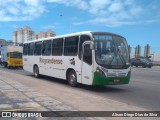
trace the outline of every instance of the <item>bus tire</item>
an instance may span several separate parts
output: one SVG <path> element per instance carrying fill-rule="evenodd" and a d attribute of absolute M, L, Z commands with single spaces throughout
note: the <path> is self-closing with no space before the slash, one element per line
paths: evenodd
<path fill-rule="evenodd" d="M 67 78 L 68 82 L 70 86 L 74 87 L 77 86 L 77 79 L 76 72 L 73 70 L 72 70 L 68 73 Z"/>
<path fill-rule="evenodd" d="M 34 68 L 33 72 L 34 70 L 34 75 L 37 79 L 40 75 L 39 74 L 39 69 L 37 65 L 35 65 Z"/>
<path fill-rule="evenodd" d="M 8 65 L 5 61 L 4 63 L 4 67 L 7 68 Z"/>

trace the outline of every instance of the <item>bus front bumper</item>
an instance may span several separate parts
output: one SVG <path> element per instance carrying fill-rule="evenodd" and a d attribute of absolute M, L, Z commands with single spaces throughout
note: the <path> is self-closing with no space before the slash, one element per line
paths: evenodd
<path fill-rule="evenodd" d="M 23 64 L 8 64 L 8 66 L 13 67 L 23 67 Z"/>
<path fill-rule="evenodd" d="M 98 73 L 95 72 L 94 75 L 94 77 L 92 85 L 103 85 L 101 86 L 106 85 L 117 85 L 124 84 L 128 84 L 130 80 L 131 73 L 130 71 L 126 77 L 107 77 L 103 76 Z"/>

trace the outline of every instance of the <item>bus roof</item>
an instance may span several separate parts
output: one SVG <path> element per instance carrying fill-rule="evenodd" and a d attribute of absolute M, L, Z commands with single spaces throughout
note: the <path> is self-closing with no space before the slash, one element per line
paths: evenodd
<path fill-rule="evenodd" d="M 23 53 L 19 51 L 8 51 L 8 53 L 13 53 L 11 52 L 19 53 Z"/>
<path fill-rule="evenodd" d="M 23 42 L 26 43 L 34 42 L 37 41 L 35 42 L 45 40 L 56 39 L 60 38 L 73 36 L 85 34 L 87 35 L 96 34 L 100 34 L 98 35 L 104 34 L 108 34 L 117 36 L 121 37 L 125 38 L 124 37 L 117 34 L 112 33 L 108 32 L 99 32 L 87 31 L 83 31 L 81 32 L 71 33 L 69 34 L 61 35 L 53 37 L 49 37 L 45 38 L 37 39 L 31 41 Z"/>

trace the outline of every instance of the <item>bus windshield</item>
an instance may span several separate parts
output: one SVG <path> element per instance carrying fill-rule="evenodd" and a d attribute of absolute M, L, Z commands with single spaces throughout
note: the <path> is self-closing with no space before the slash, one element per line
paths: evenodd
<path fill-rule="evenodd" d="M 22 58 L 22 53 L 12 52 L 10 54 L 10 58 Z"/>
<path fill-rule="evenodd" d="M 95 44 L 95 57 L 97 64 L 101 65 L 103 67 L 110 69 L 114 69 L 120 68 L 118 69 L 128 68 L 130 64 L 129 63 L 129 57 L 128 46 L 125 39 L 123 37 L 117 36 L 100 35 L 96 35 L 94 36 Z"/>

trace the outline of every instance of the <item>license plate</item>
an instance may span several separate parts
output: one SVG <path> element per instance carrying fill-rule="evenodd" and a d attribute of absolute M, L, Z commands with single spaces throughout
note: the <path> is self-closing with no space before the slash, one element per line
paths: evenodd
<path fill-rule="evenodd" d="M 115 83 L 119 83 L 120 81 L 121 80 L 116 80 L 118 79 L 112 81 Z"/>

